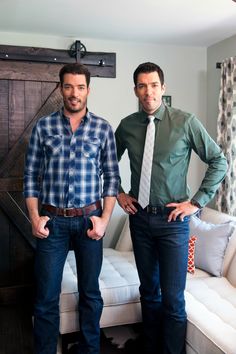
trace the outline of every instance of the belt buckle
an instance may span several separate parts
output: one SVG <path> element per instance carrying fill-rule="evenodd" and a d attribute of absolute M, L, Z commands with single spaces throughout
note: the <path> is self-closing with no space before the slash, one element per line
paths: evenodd
<path fill-rule="evenodd" d="M 159 210 L 158 206 L 152 206 L 148 205 L 147 208 L 147 213 L 153 214 L 156 215 L 158 214 L 158 208 Z"/>
<path fill-rule="evenodd" d="M 63 208 L 63 216 L 68 218 L 69 217 L 73 217 L 73 215 L 68 215 L 65 213 L 69 210 L 72 210 L 74 208 Z"/>
<path fill-rule="evenodd" d="M 158 213 L 158 208 L 156 206 L 152 206 L 151 209 L 151 213 L 155 215 Z"/>

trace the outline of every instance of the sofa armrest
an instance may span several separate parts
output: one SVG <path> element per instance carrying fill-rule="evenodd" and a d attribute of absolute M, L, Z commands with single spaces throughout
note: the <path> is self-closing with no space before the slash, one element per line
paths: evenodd
<path fill-rule="evenodd" d="M 119 251 L 131 251 L 133 250 L 131 237 L 130 235 L 129 222 L 129 218 L 126 214 L 125 221 L 123 228 L 116 244 L 115 249 Z"/>
<path fill-rule="evenodd" d="M 202 210 L 201 215 L 201 219 L 207 222 L 209 222 L 214 224 L 218 224 L 227 222 L 231 221 L 236 223 L 236 217 L 221 212 L 208 207 L 204 207 Z"/>

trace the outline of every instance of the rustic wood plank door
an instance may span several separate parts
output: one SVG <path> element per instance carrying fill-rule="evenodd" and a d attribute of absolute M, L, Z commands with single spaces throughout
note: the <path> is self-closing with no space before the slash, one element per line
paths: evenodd
<path fill-rule="evenodd" d="M 35 240 L 31 233 L 31 226 L 28 217 L 22 192 L 23 180 L 24 158 L 30 134 L 33 126 L 38 118 L 58 109 L 62 104 L 62 99 L 57 86 L 58 77 L 54 74 L 59 72 L 61 65 L 53 64 L 22 62 L 0 61 L 0 226 L 0 304 L 11 303 L 17 303 L 20 301 L 28 301 L 29 289 L 32 289 L 33 275 L 33 264 Z"/>

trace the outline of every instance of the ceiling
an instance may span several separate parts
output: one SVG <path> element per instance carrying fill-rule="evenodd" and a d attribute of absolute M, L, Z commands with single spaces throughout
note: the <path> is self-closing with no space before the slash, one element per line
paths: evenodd
<path fill-rule="evenodd" d="M 236 34 L 236 0 L 135 0 L 0 0 L 0 32 L 16 32 L 21 33 L 50 35 L 62 37 L 71 37 L 79 40 L 86 38 L 156 43 L 161 44 L 196 46 L 207 47 L 231 36 Z"/>

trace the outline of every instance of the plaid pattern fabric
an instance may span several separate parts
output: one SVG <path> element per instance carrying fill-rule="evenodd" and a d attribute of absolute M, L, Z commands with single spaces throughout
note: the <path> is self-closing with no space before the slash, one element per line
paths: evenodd
<path fill-rule="evenodd" d="M 112 129 L 107 121 L 88 112 L 82 121 L 78 129 L 72 133 L 69 121 L 63 114 L 62 110 L 40 119 L 33 129 L 28 148 L 26 158 L 24 178 L 24 197 L 35 197 L 40 199 L 42 203 L 53 205 L 59 207 L 81 207 L 92 203 L 106 196 L 116 196 L 119 184 L 119 173 L 114 136 Z"/>

